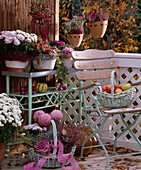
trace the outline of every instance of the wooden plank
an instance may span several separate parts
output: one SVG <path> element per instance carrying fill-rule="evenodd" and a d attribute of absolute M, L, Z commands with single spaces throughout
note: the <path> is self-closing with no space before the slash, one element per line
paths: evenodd
<path fill-rule="evenodd" d="M 115 58 L 127 58 L 130 59 L 128 58 L 137 59 L 141 59 L 141 54 L 135 53 L 116 53 L 115 56 Z"/>
<path fill-rule="evenodd" d="M 84 69 L 88 70 L 95 69 L 103 69 L 114 68 L 118 65 L 116 65 L 116 61 L 112 59 L 113 60 L 84 60 L 78 61 L 78 60 L 74 62 L 74 67 L 77 69 Z"/>
<path fill-rule="evenodd" d="M 76 60 L 78 59 L 82 60 L 80 59 L 84 60 L 97 59 L 111 58 L 115 56 L 115 52 L 112 50 L 102 50 L 91 49 L 87 50 L 81 51 L 76 51 L 72 52 L 72 57 Z"/>
<path fill-rule="evenodd" d="M 116 58 L 117 66 L 120 67 L 128 67 L 126 68 L 130 67 L 135 68 L 139 68 L 140 70 L 141 66 L 141 59 L 126 58 Z"/>
<path fill-rule="evenodd" d="M 76 78 L 79 80 L 86 80 L 101 79 L 110 79 L 111 75 L 111 72 L 114 70 L 105 70 L 103 71 L 81 71 L 76 73 Z"/>

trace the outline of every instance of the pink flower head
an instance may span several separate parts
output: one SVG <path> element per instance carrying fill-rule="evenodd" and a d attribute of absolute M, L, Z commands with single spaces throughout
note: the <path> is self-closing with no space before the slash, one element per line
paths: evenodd
<path fill-rule="evenodd" d="M 46 127 L 50 125 L 51 120 L 51 116 L 49 114 L 45 113 L 46 114 L 43 114 L 39 117 L 38 122 L 40 126 L 42 126 Z"/>
<path fill-rule="evenodd" d="M 26 39 L 25 38 L 22 34 L 18 34 L 17 36 L 17 40 L 18 39 L 22 41 Z"/>
<path fill-rule="evenodd" d="M 63 118 L 63 113 L 59 110 L 53 110 L 51 113 L 51 117 L 54 121 L 58 122 L 59 121 Z"/>
<path fill-rule="evenodd" d="M 89 21 L 94 21 L 96 19 L 97 15 L 97 13 L 96 12 L 92 12 L 89 16 Z"/>
<path fill-rule="evenodd" d="M 20 41 L 16 38 L 14 38 L 14 44 L 16 45 L 20 45 Z"/>
<path fill-rule="evenodd" d="M 45 112 L 41 110 L 39 110 L 35 112 L 33 118 L 35 122 L 38 122 L 39 119 L 42 114 L 45 114 Z"/>
<path fill-rule="evenodd" d="M 61 41 L 60 41 L 54 40 L 56 41 L 52 41 L 56 44 L 61 45 L 65 45 L 65 42 Z"/>
<path fill-rule="evenodd" d="M 26 41 L 30 43 L 31 43 L 31 39 L 29 38 L 27 38 Z"/>

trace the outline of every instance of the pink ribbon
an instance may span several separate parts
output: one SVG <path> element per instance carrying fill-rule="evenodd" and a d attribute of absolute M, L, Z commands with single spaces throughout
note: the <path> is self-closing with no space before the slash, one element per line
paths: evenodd
<path fill-rule="evenodd" d="M 56 146 L 54 146 L 54 142 L 52 139 L 50 146 L 51 148 L 56 149 L 54 148 L 58 149 L 57 148 L 59 149 L 58 154 L 58 162 L 65 163 L 67 159 L 68 161 L 69 159 L 70 164 L 71 162 L 72 168 L 62 167 L 62 170 L 80 170 L 80 168 L 77 162 L 74 157 L 71 153 L 65 154 L 63 154 L 64 148 L 63 144 L 58 140 L 57 139 L 58 145 Z M 39 163 L 33 162 L 32 162 L 24 166 L 24 170 L 41 170 L 42 167 L 46 160 L 46 159 L 50 158 L 48 156 L 43 158 L 42 158 L 37 162 Z"/>

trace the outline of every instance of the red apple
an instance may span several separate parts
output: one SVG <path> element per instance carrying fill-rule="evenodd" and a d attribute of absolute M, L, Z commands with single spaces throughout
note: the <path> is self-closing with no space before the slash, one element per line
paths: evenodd
<path fill-rule="evenodd" d="M 122 89 L 121 88 L 117 88 L 113 91 L 116 93 L 121 93 L 122 91 Z"/>
<path fill-rule="evenodd" d="M 111 84 L 108 84 L 106 87 L 107 92 L 110 93 L 111 91 Z"/>
<path fill-rule="evenodd" d="M 106 91 L 106 86 L 102 86 L 102 91 Z"/>
<path fill-rule="evenodd" d="M 115 90 L 117 88 L 121 88 L 121 85 L 117 84 L 115 85 L 114 86 Z"/>
<path fill-rule="evenodd" d="M 102 92 L 104 93 L 108 93 L 106 89 L 105 91 Z"/>

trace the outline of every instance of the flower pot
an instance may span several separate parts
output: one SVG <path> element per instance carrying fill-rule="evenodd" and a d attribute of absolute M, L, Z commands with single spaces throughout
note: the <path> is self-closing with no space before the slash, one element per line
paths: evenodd
<path fill-rule="evenodd" d="M 72 59 L 71 55 L 61 55 L 61 59 L 63 62 L 64 66 L 68 68 L 68 69 L 71 68 L 72 68 L 73 64 L 73 57 Z"/>
<path fill-rule="evenodd" d="M 37 60 L 33 60 L 33 64 L 35 71 L 39 71 L 38 72 L 42 71 L 46 71 L 53 70 L 55 66 L 56 61 L 56 57 L 55 59 L 47 60 L 43 60 L 40 64 L 38 68 L 37 64 Z"/>
<path fill-rule="evenodd" d="M 5 158 L 6 148 L 4 143 L 0 143 L 0 166 L 1 164 Z"/>
<path fill-rule="evenodd" d="M 104 21 L 91 22 L 87 22 L 87 27 L 89 28 L 90 32 L 91 35 L 95 38 L 102 38 L 104 35 L 106 31 L 108 23 L 108 20 L 106 20 Z"/>
<path fill-rule="evenodd" d="M 79 47 L 83 39 L 83 34 L 67 34 L 67 37 L 70 44 L 71 45 L 74 47 Z"/>
<path fill-rule="evenodd" d="M 24 72 L 24 71 L 27 66 L 29 62 L 29 61 L 24 62 L 20 61 L 13 61 L 5 60 L 6 68 L 7 66 L 7 71 L 11 71 L 20 72 Z"/>

